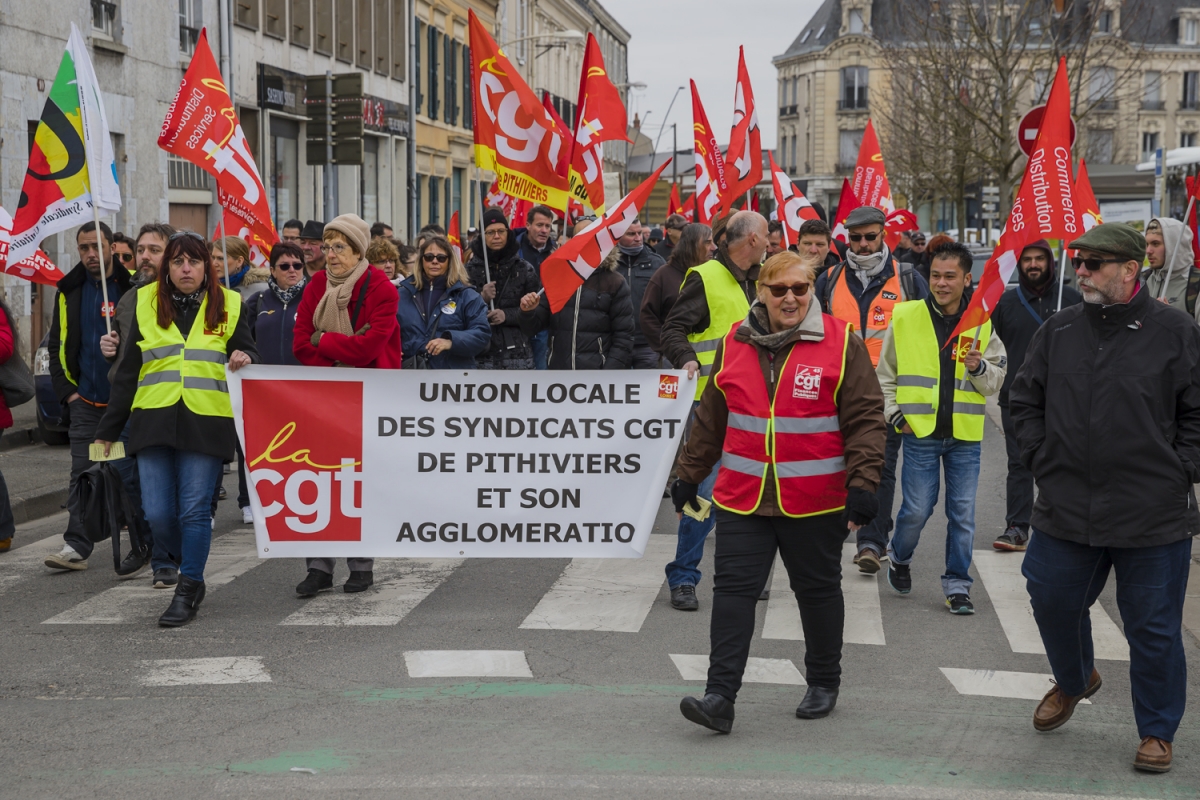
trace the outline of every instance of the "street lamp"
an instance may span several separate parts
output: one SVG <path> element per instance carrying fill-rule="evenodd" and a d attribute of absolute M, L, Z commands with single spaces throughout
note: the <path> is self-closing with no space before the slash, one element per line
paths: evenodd
<path fill-rule="evenodd" d="M 568 29 L 566 30 L 548 33 L 537 34 L 512 40 L 499 45 L 501 49 L 517 43 L 541 39 L 556 39 L 560 41 L 556 44 L 566 44 L 572 42 L 582 41 L 586 38 L 585 34 L 575 29 Z"/>
<path fill-rule="evenodd" d="M 665 130 L 666 124 L 678 94 L 686 88 L 683 86 L 679 86 L 674 94 L 670 103 L 662 124 L 660 128 L 660 132 L 655 142 L 654 149 L 650 166 L 650 173 L 653 174 L 654 168 L 654 164 L 660 140 L 662 135 Z M 675 155 L 673 152 L 673 159 Z"/>

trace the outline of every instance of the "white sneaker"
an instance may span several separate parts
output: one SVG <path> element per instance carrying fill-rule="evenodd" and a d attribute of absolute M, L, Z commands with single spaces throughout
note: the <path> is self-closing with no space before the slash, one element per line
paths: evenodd
<path fill-rule="evenodd" d="M 87 559 L 83 558 L 69 545 L 65 545 L 61 552 L 46 557 L 44 563 L 47 567 L 64 570 L 86 570 L 88 566 Z"/>
<path fill-rule="evenodd" d="M 253 524 L 254 520 L 253 519 L 252 511 L 251 507 L 247 506 L 242 509 L 242 516 L 243 524 Z"/>

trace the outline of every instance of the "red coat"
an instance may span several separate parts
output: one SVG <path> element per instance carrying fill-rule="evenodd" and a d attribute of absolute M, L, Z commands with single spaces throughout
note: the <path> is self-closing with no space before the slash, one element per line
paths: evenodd
<path fill-rule="evenodd" d="M 398 291 L 383 271 L 370 265 L 367 273 L 356 285 L 348 310 L 352 316 L 363 284 L 369 278 L 367 293 L 355 327 L 360 330 L 368 321 L 372 327 L 363 334 L 352 336 L 331 332 L 323 333 L 316 348 L 310 341 L 314 330 L 313 317 L 318 303 L 325 293 L 328 281 L 327 273 L 322 270 L 312 277 L 303 294 L 294 325 L 293 352 L 302 365 L 331 367 L 336 361 L 353 367 L 395 369 L 401 368 L 401 338 L 397 315 L 398 307 Z"/>
<path fill-rule="evenodd" d="M 21 358 L 20 354 L 15 353 L 13 332 L 9 324 L 6 314 L 0 311 L 0 363 L 4 363 L 11 357 Z M 0 429 L 11 428 L 14 423 L 12 414 L 5 401 L 2 393 L 0 393 Z"/>

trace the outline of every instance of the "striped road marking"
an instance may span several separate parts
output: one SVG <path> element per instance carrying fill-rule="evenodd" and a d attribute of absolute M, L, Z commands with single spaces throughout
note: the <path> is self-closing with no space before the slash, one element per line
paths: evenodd
<path fill-rule="evenodd" d="M 863 575 L 851 562 L 857 551 L 854 543 L 844 544 L 842 589 L 845 603 L 845 620 L 843 638 L 845 643 L 879 645 L 886 645 L 883 628 L 878 576 Z M 763 629 L 762 638 L 802 641 L 804 637 L 796 598 L 790 587 L 788 575 L 781 558 L 777 556 Z"/>
<path fill-rule="evenodd" d="M 464 559 L 396 559 L 392 560 L 376 560 L 374 566 L 374 585 L 365 592 L 347 595 L 338 589 L 303 602 L 303 606 L 282 621 L 282 625 L 341 626 L 395 626 L 463 563 Z"/>
<path fill-rule="evenodd" d="M 139 681 L 143 686 L 176 686 L 206 684 L 226 684 L 271 682 L 271 678 L 266 669 L 260 656 L 239 657 L 236 656 L 142 661 L 142 665 L 146 671 Z"/>
<path fill-rule="evenodd" d="M 500 677 L 533 678 L 523 651 L 447 650 L 435 651 L 405 651 L 404 656 L 409 675 L 414 678 L 447 677 Z"/>
<path fill-rule="evenodd" d="M 747 663 L 742 682 L 795 685 L 804 686 L 806 682 L 792 661 L 787 659 L 772 659 L 749 657 Z M 669 654 L 684 681 L 706 682 L 709 663 L 709 655 Z"/>
<path fill-rule="evenodd" d="M 1042 674 L 973 669 L 940 668 L 940 670 L 960 694 L 1028 700 L 1041 700 L 1051 687 L 1052 675 Z M 1085 698 L 1081 703 L 1090 704 Z"/>

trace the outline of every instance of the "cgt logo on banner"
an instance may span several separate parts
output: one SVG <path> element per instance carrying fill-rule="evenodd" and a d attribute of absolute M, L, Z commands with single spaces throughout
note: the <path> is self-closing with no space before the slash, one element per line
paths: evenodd
<path fill-rule="evenodd" d="M 363 444 L 362 423 L 362 384 L 357 382 L 323 382 L 280 380 L 242 380 L 244 438 L 248 477 L 260 502 L 269 542 L 356 542 L 362 539 L 361 473 Z M 296 397 L 319 394 L 320 404 L 296 403 Z M 313 409 L 337 408 L 337 414 L 320 414 Z"/>

